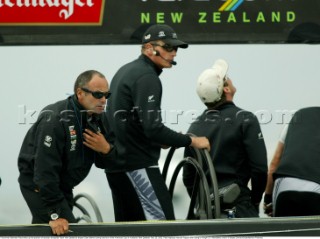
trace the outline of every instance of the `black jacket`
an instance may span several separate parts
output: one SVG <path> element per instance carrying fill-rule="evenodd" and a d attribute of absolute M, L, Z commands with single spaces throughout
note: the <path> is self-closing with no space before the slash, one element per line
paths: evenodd
<path fill-rule="evenodd" d="M 151 166 L 158 164 L 162 144 L 163 145 L 178 147 L 188 146 L 192 143 L 189 136 L 178 133 L 168 128 L 162 123 L 161 112 L 161 108 L 162 86 L 159 77 L 162 71 L 145 55 L 141 55 L 139 58 L 121 67 L 111 81 L 110 90 L 113 95 L 108 101 L 107 112 L 111 127 L 114 131 L 115 139 L 115 146 L 117 150 L 117 158 L 111 161 L 106 168 L 106 172 L 128 171 Z"/>
<path fill-rule="evenodd" d="M 268 165 L 267 164 L 267 153 L 263 137 L 258 120 L 253 114 L 237 107 L 232 102 L 228 102 L 213 110 L 205 110 L 202 115 L 198 117 L 196 121 L 192 123 L 188 131 L 198 136 L 205 136 L 209 139 L 211 146 L 210 154 L 212 158 L 216 172 L 219 188 L 223 187 L 235 182 L 242 188 L 246 188 L 250 179 L 252 187 L 251 196 L 252 203 L 259 203 L 261 199 L 266 185 Z M 188 189 L 193 187 L 194 168 L 189 165 L 184 166 L 183 176 L 184 182 Z M 190 151 L 186 149 L 185 156 L 192 156 Z"/>
<path fill-rule="evenodd" d="M 298 110 L 290 122 L 285 140 L 283 153 L 278 167 L 273 175 L 274 179 L 281 177 L 293 177 L 311 181 L 320 184 L 320 143 L 320 129 L 319 125 L 320 121 L 320 107 L 309 107 Z"/>
<path fill-rule="evenodd" d="M 104 161 L 108 159 L 108 155 L 103 155 L 94 151 L 83 145 L 82 133 L 85 128 L 89 128 L 87 120 L 87 114 L 77 100 L 75 96 L 70 96 L 68 99 L 57 102 L 48 106 L 43 109 L 34 125 L 30 128 L 25 137 L 18 157 L 18 166 L 20 174 L 18 180 L 21 186 L 34 190 L 39 190 L 41 197 L 49 212 L 53 209 L 59 210 L 59 205 L 66 195 L 72 195 L 72 189 L 87 177 L 93 162 Z M 91 123 L 95 128 L 99 130 L 107 137 L 107 132 L 105 127 L 106 121 L 105 113 L 94 116 Z"/>

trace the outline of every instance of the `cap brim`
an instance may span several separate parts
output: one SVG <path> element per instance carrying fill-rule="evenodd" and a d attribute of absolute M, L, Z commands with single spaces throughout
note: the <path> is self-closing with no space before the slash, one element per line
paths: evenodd
<path fill-rule="evenodd" d="M 222 59 L 218 59 L 218 61 L 217 59 L 212 67 L 212 69 L 218 70 L 217 71 L 222 79 L 223 78 L 226 76 L 228 69 L 228 63 L 224 60 Z"/>
<path fill-rule="evenodd" d="M 188 48 L 188 44 L 180 40 L 176 39 L 162 39 L 162 41 L 172 46 L 183 48 Z"/>

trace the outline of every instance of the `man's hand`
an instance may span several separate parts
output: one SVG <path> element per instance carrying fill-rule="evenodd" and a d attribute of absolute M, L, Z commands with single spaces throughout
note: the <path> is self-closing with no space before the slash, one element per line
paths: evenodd
<path fill-rule="evenodd" d="M 191 137 L 192 141 L 192 142 L 190 146 L 200 149 L 208 149 L 206 150 L 210 151 L 210 144 L 207 138 L 205 137 Z"/>
<path fill-rule="evenodd" d="M 264 199 L 263 207 L 264 211 L 265 214 L 271 217 L 273 214 L 273 209 L 272 198 L 272 194 L 265 194 Z"/>
<path fill-rule="evenodd" d="M 63 235 L 69 232 L 69 225 L 67 220 L 63 218 L 58 218 L 58 219 L 53 221 L 49 221 L 49 226 L 51 227 L 53 235 Z"/>
<path fill-rule="evenodd" d="M 84 145 L 88 147 L 97 152 L 99 152 L 105 154 L 109 153 L 110 149 L 111 149 L 110 145 L 105 138 L 104 135 L 99 132 L 98 133 L 94 133 L 94 132 L 88 129 L 85 129 L 85 131 L 83 134 L 84 141 Z"/>

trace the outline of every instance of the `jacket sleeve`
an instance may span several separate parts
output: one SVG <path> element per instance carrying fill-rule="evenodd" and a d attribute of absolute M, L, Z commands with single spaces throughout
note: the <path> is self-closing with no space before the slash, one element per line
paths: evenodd
<path fill-rule="evenodd" d="M 179 147 L 183 147 L 191 145 L 191 138 L 188 136 L 174 131 L 164 125 L 162 121 L 161 101 L 162 93 L 162 86 L 159 78 L 152 74 L 146 74 L 139 79 L 136 83 L 133 90 L 136 94 L 133 96 L 135 105 L 140 107 L 136 109 L 141 123 L 145 133 L 149 139 L 153 140 L 159 144 L 170 146 Z"/>
<path fill-rule="evenodd" d="M 48 113 L 43 113 L 39 117 L 39 121 L 36 133 L 36 148 L 34 171 L 34 182 L 37 186 L 41 197 L 49 212 L 53 209 L 59 210 L 60 206 L 59 204 L 64 200 L 64 196 L 60 189 L 60 175 L 62 168 L 63 153 L 65 142 L 64 130 L 58 119 Z"/>
<path fill-rule="evenodd" d="M 252 113 L 248 113 L 244 120 L 243 127 L 244 132 L 243 134 L 244 140 L 244 144 L 249 160 L 251 171 L 251 189 L 252 187 L 251 197 L 252 203 L 256 204 L 260 203 L 262 196 L 266 186 L 268 165 L 267 160 L 267 153 L 265 144 L 262 132 L 258 121 L 256 117 Z"/>
<path fill-rule="evenodd" d="M 116 160 L 117 156 L 117 150 L 115 145 L 114 144 L 115 140 L 115 136 L 113 131 L 112 130 L 106 115 L 107 114 L 103 113 L 104 114 L 100 122 L 100 124 L 103 129 L 103 134 L 106 139 L 110 145 L 110 151 L 106 154 L 100 153 L 96 153 L 96 155 L 94 163 L 97 168 L 99 168 L 103 169 L 107 168 L 110 162 L 108 161 Z"/>
<path fill-rule="evenodd" d="M 96 167 L 102 169 L 106 169 L 110 163 L 109 161 L 116 160 L 117 156 L 117 152 L 116 147 L 112 144 L 110 144 L 111 148 L 111 149 L 108 154 L 106 154 L 98 153 L 94 163 Z"/>

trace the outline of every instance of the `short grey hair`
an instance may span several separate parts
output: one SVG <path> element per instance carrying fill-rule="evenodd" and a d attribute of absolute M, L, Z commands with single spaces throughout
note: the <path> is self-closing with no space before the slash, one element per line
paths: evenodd
<path fill-rule="evenodd" d="M 94 70 L 89 70 L 80 74 L 77 78 L 74 85 L 74 93 L 76 94 L 77 89 L 80 88 L 84 87 L 88 82 L 90 82 L 94 75 L 97 75 L 102 78 L 106 78 L 105 77 L 101 72 Z"/>

